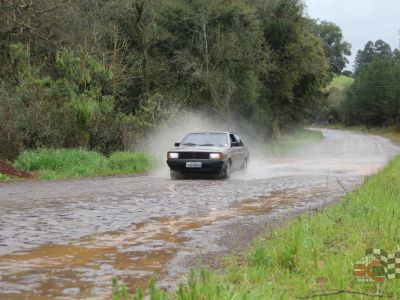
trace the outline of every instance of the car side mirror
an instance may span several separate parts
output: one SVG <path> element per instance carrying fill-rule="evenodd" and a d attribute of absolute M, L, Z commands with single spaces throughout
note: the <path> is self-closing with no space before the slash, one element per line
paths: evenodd
<path fill-rule="evenodd" d="M 176 142 L 174 145 L 176 146 L 174 147 L 179 147 L 181 143 Z"/>
<path fill-rule="evenodd" d="M 231 142 L 231 147 L 237 147 L 241 144 L 239 142 Z"/>

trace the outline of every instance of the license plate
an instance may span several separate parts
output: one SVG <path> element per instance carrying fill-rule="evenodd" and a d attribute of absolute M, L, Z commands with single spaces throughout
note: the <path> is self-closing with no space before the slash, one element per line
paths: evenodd
<path fill-rule="evenodd" d="M 202 167 L 202 163 L 200 162 L 186 162 L 186 168 L 200 168 Z"/>

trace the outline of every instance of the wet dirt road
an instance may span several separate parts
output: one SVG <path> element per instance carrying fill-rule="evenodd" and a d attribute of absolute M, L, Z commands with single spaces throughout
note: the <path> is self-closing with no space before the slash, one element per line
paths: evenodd
<path fill-rule="evenodd" d="M 384 138 L 332 130 L 322 130 L 326 140 L 318 144 L 306 146 L 284 157 L 267 159 L 252 159 L 247 178 L 235 177 L 225 181 L 201 180 L 172 181 L 165 170 L 145 176 L 120 177 L 44 182 L 0 183 L 0 299 L 69 299 L 73 298 L 100 299 L 109 297 L 112 277 L 116 276 L 121 279 L 133 290 L 138 287 L 143 287 L 150 276 L 156 276 L 165 287 L 187 276 L 188 269 L 200 260 L 206 261 L 232 251 L 243 251 L 255 236 L 266 231 L 268 227 L 298 213 L 308 213 L 338 200 L 345 192 L 353 189 L 362 182 L 364 176 L 378 171 L 391 157 L 399 152 L 399 148 Z"/>

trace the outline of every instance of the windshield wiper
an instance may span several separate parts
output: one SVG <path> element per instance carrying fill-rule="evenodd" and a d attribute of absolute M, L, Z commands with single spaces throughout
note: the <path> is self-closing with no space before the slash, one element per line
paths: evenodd
<path fill-rule="evenodd" d="M 181 145 L 188 146 L 195 146 L 198 144 L 192 143 L 185 143 Z"/>
<path fill-rule="evenodd" d="M 215 144 L 207 143 L 209 144 L 202 144 L 198 146 L 215 146 Z"/>

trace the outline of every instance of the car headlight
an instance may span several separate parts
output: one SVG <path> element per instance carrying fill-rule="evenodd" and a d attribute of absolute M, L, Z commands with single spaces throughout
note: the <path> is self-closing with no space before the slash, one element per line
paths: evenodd
<path fill-rule="evenodd" d="M 170 152 L 169 154 L 168 152 L 168 159 L 178 159 L 179 158 L 179 154 L 177 153 Z"/>
<path fill-rule="evenodd" d="M 210 153 L 210 159 L 222 159 L 224 158 L 224 154 L 222 153 Z"/>

